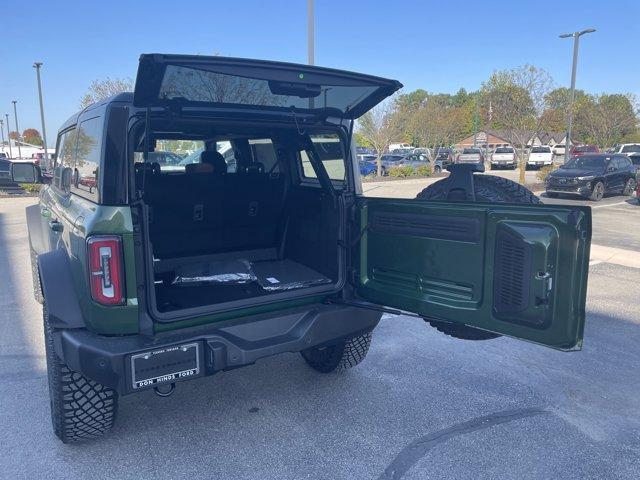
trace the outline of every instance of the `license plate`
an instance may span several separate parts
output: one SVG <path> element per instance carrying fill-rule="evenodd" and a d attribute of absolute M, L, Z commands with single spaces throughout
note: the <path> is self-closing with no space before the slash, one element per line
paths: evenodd
<path fill-rule="evenodd" d="M 201 374 L 199 348 L 199 343 L 192 343 L 164 348 L 133 355 L 131 359 L 132 383 L 134 389 L 149 387 L 193 378 Z"/>

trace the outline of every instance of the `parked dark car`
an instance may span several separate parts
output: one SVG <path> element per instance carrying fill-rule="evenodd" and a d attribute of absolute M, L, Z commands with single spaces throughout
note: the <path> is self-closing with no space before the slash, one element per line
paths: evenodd
<path fill-rule="evenodd" d="M 359 155 L 370 155 L 374 153 L 373 149 L 372 149 L 368 147 L 356 146 L 356 154 Z"/>
<path fill-rule="evenodd" d="M 441 161 L 444 167 L 454 162 L 454 151 L 450 148 L 438 148 L 435 155 L 436 161 Z"/>
<path fill-rule="evenodd" d="M 388 169 L 398 165 L 398 164 L 406 155 L 392 154 L 386 154 L 381 156 L 382 172 L 382 176 L 387 175 Z"/>
<path fill-rule="evenodd" d="M 361 176 L 366 176 L 374 174 L 377 172 L 376 157 L 375 155 L 364 154 L 366 155 L 357 155 L 358 163 Z"/>
<path fill-rule="evenodd" d="M 571 155 L 572 157 L 576 157 L 586 153 L 598 153 L 600 152 L 599 148 L 595 145 L 578 145 L 580 146 L 575 146 L 571 148 Z"/>
<path fill-rule="evenodd" d="M 622 155 L 597 154 L 591 153 L 572 158 L 566 165 L 550 173 L 546 180 L 546 192 L 548 197 L 555 197 L 559 194 L 570 194 L 579 195 L 595 201 L 601 200 L 604 195 L 617 193 L 628 196 L 633 195 L 637 184 L 635 167 L 627 157 Z"/>
<path fill-rule="evenodd" d="M 408 166 L 416 169 L 420 167 L 431 167 L 431 163 L 429 159 L 426 155 L 422 154 L 410 154 L 405 156 L 398 162 L 397 166 Z M 436 160 L 433 169 L 434 173 L 440 173 L 443 168 L 443 162 L 440 160 Z"/>
<path fill-rule="evenodd" d="M 5 179 L 10 179 L 10 170 L 11 162 L 5 157 L 0 157 L 0 180 Z"/>

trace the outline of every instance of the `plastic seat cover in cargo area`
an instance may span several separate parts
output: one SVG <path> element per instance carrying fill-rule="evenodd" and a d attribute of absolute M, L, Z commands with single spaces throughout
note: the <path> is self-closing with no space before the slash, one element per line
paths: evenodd
<path fill-rule="evenodd" d="M 244 258 L 234 260 L 195 263 L 182 266 L 176 269 L 172 284 L 182 286 L 193 286 L 217 284 L 238 285 L 256 282 L 266 291 L 284 291 L 331 283 L 330 279 L 310 268 L 288 259 L 267 261 L 250 262 Z"/>

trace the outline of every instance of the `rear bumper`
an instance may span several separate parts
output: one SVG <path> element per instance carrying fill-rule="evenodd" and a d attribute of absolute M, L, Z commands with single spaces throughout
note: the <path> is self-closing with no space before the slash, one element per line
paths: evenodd
<path fill-rule="evenodd" d="M 267 314 L 247 318 L 241 322 L 228 322 L 160 334 L 150 337 L 135 335 L 119 337 L 109 337 L 95 334 L 83 329 L 69 329 L 56 332 L 54 340 L 57 355 L 73 370 L 99 383 L 114 389 L 121 395 L 132 393 L 151 387 L 134 388 L 132 376 L 131 357 L 138 354 L 181 345 L 195 343 L 199 345 L 199 363 L 202 367 L 198 375 L 188 377 L 183 380 L 211 375 L 219 371 L 249 365 L 259 359 L 285 352 L 296 352 L 315 346 L 333 343 L 369 332 L 377 326 L 381 316 L 380 312 L 348 306 L 316 304 L 312 308 L 306 307 L 282 311 L 279 315 Z"/>

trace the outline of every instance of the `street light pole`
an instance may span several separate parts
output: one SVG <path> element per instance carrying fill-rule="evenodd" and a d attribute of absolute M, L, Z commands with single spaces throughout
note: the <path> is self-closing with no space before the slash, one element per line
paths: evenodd
<path fill-rule="evenodd" d="M 14 112 L 14 117 L 16 129 L 16 131 L 18 138 L 17 142 L 18 152 L 18 158 L 22 158 L 21 152 L 20 141 L 20 133 L 18 124 L 17 111 L 17 106 L 16 108 L 17 101 L 13 99 L 12 104 L 13 102 Z"/>
<path fill-rule="evenodd" d="M 49 170 L 49 158 L 47 148 L 47 139 L 46 135 L 45 122 L 42 93 L 40 71 L 40 67 L 44 64 L 41 62 L 34 62 L 33 66 L 36 70 L 39 99 L 40 111 L 41 119 L 42 135 L 44 150 L 44 165 L 45 169 Z"/>
<path fill-rule="evenodd" d="M 4 131 L 3 124 L 4 126 L 4 120 L 0 119 L 0 130 L 2 141 L 2 150 L 4 153 L 4 146 L 5 142 Z"/>
<path fill-rule="evenodd" d="M 573 112 L 573 105 L 575 97 L 575 88 L 577 64 L 578 60 L 579 42 L 580 36 L 589 33 L 595 32 L 595 29 L 587 29 L 578 32 L 562 34 L 558 37 L 563 38 L 574 38 L 573 57 L 571 80 L 570 95 L 568 118 L 568 125 L 565 146 L 565 156 L 564 161 L 565 165 L 569 161 L 570 155 L 570 148 L 572 132 Z"/>
<path fill-rule="evenodd" d="M 10 132 L 9 115 L 5 113 L 7 127 L 8 137 L 9 153 L 9 157 L 11 158 L 13 157 L 12 153 L 11 142 Z"/>
<path fill-rule="evenodd" d="M 307 39 L 308 61 L 308 65 L 314 65 L 315 60 L 314 57 L 314 38 L 315 34 L 314 29 L 314 0 L 307 0 Z"/>

